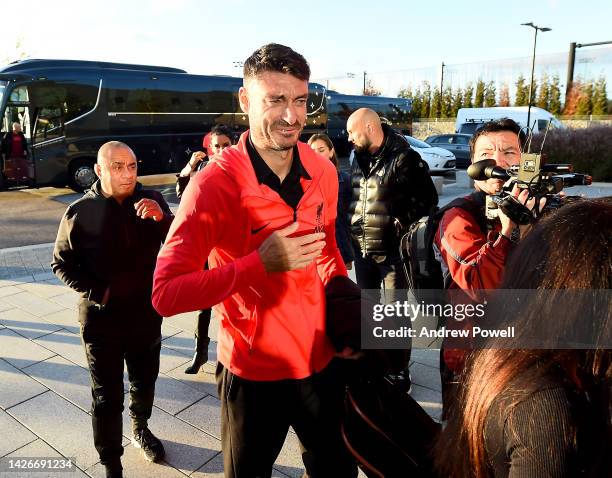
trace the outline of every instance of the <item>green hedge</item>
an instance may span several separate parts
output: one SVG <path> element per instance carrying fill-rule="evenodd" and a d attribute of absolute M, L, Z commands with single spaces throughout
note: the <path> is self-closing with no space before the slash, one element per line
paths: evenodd
<path fill-rule="evenodd" d="M 591 174 L 593 181 L 612 182 L 612 126 L 593 126 L 585 129 L 557 129 L 549 131 L 544 146 L 543 153 L 547 156 L 546 163 L 568 163 L 573 165 L 573 172 Z M 542 141 L 543 134 L 538 134 L 532 139 L 531 152 L 539 152 Z"/>

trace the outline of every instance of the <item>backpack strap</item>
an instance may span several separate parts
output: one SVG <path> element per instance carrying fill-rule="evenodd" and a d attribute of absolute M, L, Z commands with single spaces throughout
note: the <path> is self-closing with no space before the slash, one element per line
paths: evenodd
<path fill-rule="evenodd" d="M 470 214 L 478 224 L 479 227 L 485 235 L 488 231 L 488 227 L 486 217 L 484 210 L 486 198 L 485 192 L 476 191 L 469 196 L 455 199 L 442 208 L 440 208 L 436 214 L 436 229 L 444 214 L 449 210 L 453 208 L 459 208 L 464 210 Z"/>

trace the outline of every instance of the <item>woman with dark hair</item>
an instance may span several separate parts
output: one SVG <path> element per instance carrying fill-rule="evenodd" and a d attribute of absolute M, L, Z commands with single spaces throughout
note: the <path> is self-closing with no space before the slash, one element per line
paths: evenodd
<path fill-rule="evenodd" d="M 336 241 L 347 269 L 351 269 L 354 258 L 354 252 L 351 240 L 348 218 L 348 208 L 352 194 L 350 182 L 350 177 L 348 173 L 340 171 L 337 156 L 331 139 L 326 134 L 313 134 L 308 141 L 311 148 L 329 160 L 336 166 L 338 173 L 339 186 L 336 224 Z"/>
<path fill-rule="evenodd" d="M 545 477 L 609 476 L 612 456 L 612 431 L 610 412 L 610 392 L 612 384 L 612 351 L 609 347 L 612 331 L 612 309 L 605 295 L 612 287 L 612 198 L 580 200 L 565 206 L 541 220 L 521 242 L 509 259 L 501 289 L 530 289 L 537 298 L 519 309 L 510 304 L 504 310 L 514 326 L 516 344 L 527 344 L 535 332 L 547 331 L 552 341 L 582 327 L 588 327 L 594 349 L 553 349 L 542 346 L 538 349 L 507 348 L 498 338 L 488 343 L 487 348 L 475 351 L 469 359 L 465 384 L 436 447 L 436 465 L 441 476 L 458 477 Z M 562 294 L 572 300 L 560 301 Z"/>
<path fill-rule="evenodd" d="M 176 191 L 177 198 L 180 200 L 192 176 L 201 170 L 208 164 L 209 158 L 220 153 L 233 144 L 233 132 L 229 127 L 221 124 L 216 124 L 211 131 L 204 136 L 202 144 L 204 151 L 198 151 L 194 152 L 185 167 L 177 174 Z M 209 330 L 212 313 L 212 309 L 204 309 L 199 311 L 194 332 L 195 338 L 195 348 L 192 360 L 185 370 L 185 374 L 197 374 L 200 369 L 208 360 L 208 347 L 210 343 Z"/>

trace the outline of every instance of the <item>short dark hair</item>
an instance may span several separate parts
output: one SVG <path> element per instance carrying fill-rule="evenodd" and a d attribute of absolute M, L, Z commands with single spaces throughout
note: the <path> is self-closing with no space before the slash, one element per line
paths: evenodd
<path fill-rule="evenodd" d="M 232 130 L 227 126 L 222 124 L 219 124 L 214 126 L 211 130 L 211 138 L 213 135 L 220 136 L 218 135 L 223 135 L 229 138 L 232 143 L 234 143 L 234 134 Z"/>
<path fill-rule="evenodd" d="M 289 74 L 303 81 L 308 81 L 310 77 L 310 67 L 304 57 L 290 48 L 286 46 L 274 43 L 270 43 L 261 47 L 257 50 L 245 61 L 243 72 L 244 78 L 250 78 L 269 71 Z"/>
<path fill-rule="evenodd" d="M 476 141 L 480 136 L 492 133 L 507 131 L 515 133 L 519 138 L 519 142 L 522 146 L 524 144 L 525 136 L 520 126 L 514 120 L 507 118 L 503 118 L 485 123 L 479 128 L 476 131 L 470 140 L 469 144 L 470 148 L 470 157 L 473 161 L 473 156 L 474 154 Z"/>

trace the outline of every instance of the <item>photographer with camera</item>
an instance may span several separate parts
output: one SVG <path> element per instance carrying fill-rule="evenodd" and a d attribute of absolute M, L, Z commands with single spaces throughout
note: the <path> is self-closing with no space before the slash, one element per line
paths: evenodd
<path fill-rule="evenodd" d="M 500 209 L 496 209 L 498 218 L 494 219 L 486 211 L 487 197 L 496 195 L 502 191 L 505 181 L 495 177 L 475 181 L 476 191 L 462 199 L 470 203 L 470 207 L 454 207 L 446 211 L 440 221 L 434 240 L 434 251 L 436 258 L 440 261 L 445 284 L 449 284 L 447 288 L 464 290 L 472 297 L 471 292 L 484 289 L 496 289 L 501 281 L 507 256 L 513 245 L 520 237 L 519 227 Z M 485 160 L 494 160 L 498 167 L 506 169 L 519 165 L 521 154 L 521 127 L 511 119 L 502 119 L 487 123 L 474 134 L 470 141 L 472 164 Z M 467 350 L 450 348 L 447 343 L 441 350 L 440 370 L 443 387 L 443 403 L 446 414 L 449 402 L 449 384 L 456 381 L 457 375 L 462 371 Z M 525 190 L 519 193 L 515 185 L 511 194 L 530 209 L 536 204 L 534 199 L 527 200 L 529 192 Z"/>

